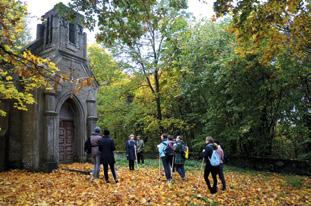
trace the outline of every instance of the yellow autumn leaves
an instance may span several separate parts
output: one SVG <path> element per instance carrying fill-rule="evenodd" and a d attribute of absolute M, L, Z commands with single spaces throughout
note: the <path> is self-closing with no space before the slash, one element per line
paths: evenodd
<path fill-rule="evenodd" d="M 91 171 L 92 164 L 84 164 L 76 163 L 69 165 L 63 165 L 57 170 L 51 173 L 35 173 L 18 170 L 14 170 L 0 173 L 0 205 L 136 205 L 209 205 L 213 203 L 220 205 L 310 205 L 311 201 L 311 178 L 303 177 L 303 183 L 301 187 L 297 188 L 290 185 L 286 182 L 285 176 L 269 173 L 254 173 L 226 172 L 228 187 L 226 192 L 219 191 L 216 195 L 210 195 L 202 178 L 197 188 L 197 182 L 200 171 L 187 171 L 188 181 L 182 181 L 177 174 L 173 175 L 174 181 L 172 185 L 168 186 L 163 175 L 158 179 L 158 169 L 145 167 L 134 171 L 130 171 L 125 167 L 118 168 L 120 183 L 104 183 L 103 178 L 97 181 L 90 181 L 89 175 L 84 174 L 67 170 L 68 169 L 80 171 Z"/>
<path fill-rule="evenodd" d="M 0 84 L 0 116 L 5 116 L 6 112 L 2 110 L 3 102 L 10 100 L 14 102 L 13 106 L 20 110 L 27 110 L 26 105 L 36 103 L 32 93 L 35 89 L 48 86 L 51 79 L 58 69 L 55 64 L 46 59 L 34 55 L 29 51 L 22 50 L 22 46 L 21 39 L 24 33 L 25 21 L 25 17 L 27 14 L 27 10 L 25 4 L 15 0 L 7 1 L 9 0 L 2 0 L 0 3 L 0 76 L 1 79 Z"/>

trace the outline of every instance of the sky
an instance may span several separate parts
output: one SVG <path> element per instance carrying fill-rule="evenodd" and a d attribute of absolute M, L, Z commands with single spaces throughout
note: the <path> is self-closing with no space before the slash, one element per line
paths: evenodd
<path fill-rule="evenodd" d="M 53 8 L 56 3 L 62 2 L 66 4 L 71 0 L 24 0 L 24 2 L 26 2 L 28 9 L 29 14 L 30 12 L 30 18 L 28 27 L 30 28 L 30 32 L 32 37 L 32 40 L 34 40 L 36 35 L 36 25 L 40 23 L 41 23 L 40 19 L 42 15 L 43 15 L 48 11 Z M 188 11 L 194 14 L 194 16 L 198 19 L 205 17 L 210 18 L 213 14 L 213 0 L 208 0 L 207 3 L 203 3 L 203 0 L 188 0 Z M 96 31 L 91 32 L 85 28 L 85 32 L 87 33 L 87 38 L 88 44 L 96 42 L 95 41 L 95 35 Z"/>

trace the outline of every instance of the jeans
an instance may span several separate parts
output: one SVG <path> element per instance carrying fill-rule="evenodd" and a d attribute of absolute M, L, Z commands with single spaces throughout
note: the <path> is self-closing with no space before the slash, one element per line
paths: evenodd
<path fill-rule="evenodd" d="M 137 156 L 138 164 L 140 164 L 140 161 L 143 165 L 144 163 L 144 154 L 143 153 L 145 152 L 140 152 L 136 154 L 138 155 Z"/>
<path fill-rule="evenodd" d="M 204 178 L 209 190 L 210 190 L 211 193 L 216 193 L 217 191 L 217 174 L 219 174 L 219 165 L 218 167 L 214 167 L 208 164 L 206 164 L 204 172 Z M 209 180 L 208 177 L 210 173 L 212 174 L 213 182 L 213 186 L 212 188 Z"/>
<path fill-rule="evenodd" d="M 95 178 L 99 178 L 100 168 L 100 155 L 97 155 L 93 157 L 94 159 L 94 168 L 92 172 L 93 177 Z"/>
<path fill-rule="evenodd" d="M 129 160 L 129 168 L 130 170 L 134 170 L 134 160 Z"/>
<path fill-rule="evenodd" d="M 177 171 L 183 180 L 185 177 L 185 172 L 184 165 L 182 164 L 176 164 L 175 166 Z"/>
<path fill-rule="evenodd" d="M 108 165 L 109 165 L 111 172 L 115 181 L 117 181 L 116 173 L 115 170 L 114 163 L 103 163 L 104 171 L 104 177 L 106 182 L 108 182 L 109 177 L 108 176 Z"/>
<path fill-rule="evenodd" d="M 171 172 L 171 168 L 169 160 L 167 157 L 161 157 L 164 169 L 165 175 L 167 180 L 170 181 L 172 179 Z"/>
<path fill-rule="evenodd" d="M 224 165 L 222 162 L 219 167 L 219 177 L 222 183 L 222 190 L 226 190 L 226 183 L 223 171 Z"/>

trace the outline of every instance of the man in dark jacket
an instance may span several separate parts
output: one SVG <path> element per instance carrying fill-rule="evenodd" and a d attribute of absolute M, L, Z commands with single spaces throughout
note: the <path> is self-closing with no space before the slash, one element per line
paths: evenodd
<path fill-rule="evenodd" d="M 99 150 L 101 153 L 101 163 L 103 164 L 104 170 L 104 176 L 107 183 L 109 182 L 108 177 L 108 164 L 109 166 L 112 174 L 115 181 L 115 182 L 119 182 L 118 181 L 116 177 L 115 166 L 114 168 L 115 160 L 114 155 L 115 145 L 113 139 L 109 136 L 110 134 L 109 130 L 106 129 L 105 128 L 103 137 L 98 141 L 99 149 Z"/>
<path fill-rule="evenodd" d="M 213 194 L 217 192 L 217 176 L 219 168 L 219 166 L 212 166 L 209 160 L 211 158 L 213 151 L 213 150 L 217 150 L 217 148 L 214 143 L 214 141 L 212 137 L 207 137 L 206 140 L 206 146 L 204 150 L 203 151 L 203 155 L 206 163 L 204 173 L 204 178 L 210 192 Z M 208 177 L 210 173 L 212 174 L 213 182 L 213 186 L 212 188 L 209 180 Z"/>

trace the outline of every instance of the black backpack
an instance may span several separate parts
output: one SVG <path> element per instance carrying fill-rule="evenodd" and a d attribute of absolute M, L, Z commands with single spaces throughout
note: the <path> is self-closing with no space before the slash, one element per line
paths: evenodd
<path fill-rule="evenodd" d="M 173 156 L 174 154 L 174 152 L 172 144 L 169 142 L 166 146 L 165 150 L 164 151 L 165 156 Z"/>
<path fill-rule="evenodd" d="M 90 137 L 88 138 L 87 139 L 84 144 L 84 150 L 87 154 L 91 154 L 92 149 L 92 145 L 91 142 Z"/>

